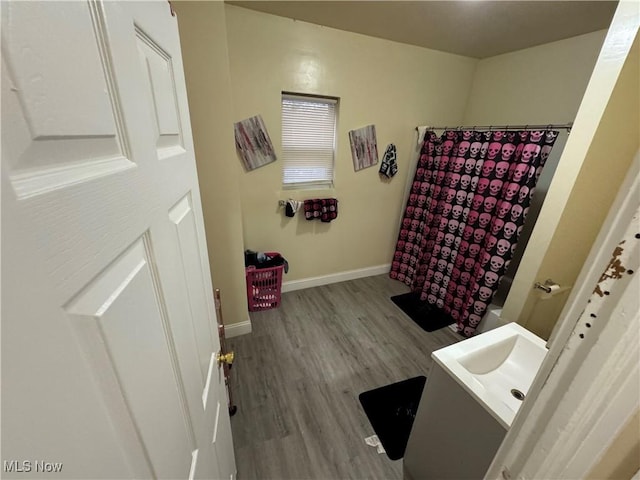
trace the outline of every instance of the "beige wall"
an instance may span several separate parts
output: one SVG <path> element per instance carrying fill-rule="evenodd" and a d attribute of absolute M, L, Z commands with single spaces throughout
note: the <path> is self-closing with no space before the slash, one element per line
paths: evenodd
<path fill-rule="evenodd" d="M 465 125 L 542 124 L 572 122 L 575 118 L 607 32 L 602 30 L 587 34 L 481 60 L 476 70 L 464 117 Z M 549 186 L 567 138 L 567 131 L 561 131 L 538 183 L 539 196 L 536 200 L 541 203 Z"/>
<path fill-rule="evenodd" d="M 283 191 L 281 187 L 281 161 L 246 173 L 238 161 L 246 249 L 280 251 L 289 260 L 291 268 L 285 279 L 289 281 L 390 263 L 395 242 L 407 175 L 414 175 L 408 169 L 416 141 L 415 126 L 431 122 L 459 124 L 462 120 L 476 60 L 291 20 L 227 5 L 226 10 L 235 121 L 261 113 L 278 155 L 281 150 L 281 91 L 287 91 L 340 97 L 334 189 L 318 191 L 301 190 Z M 376 125 L 380 157 L 388 143 L 395 143 L 398 150 L 399 174 L 390 181 L 380 180 L 377 166 L 355 173 L 352 164 L 347 131 L 370 124 Z M 290 196 L 296 199 L 320 197 L 336 197 L 340 201 L 338 218 L 329 224 L 305 220 L 299 215 L 289 220 L 278 208 L 277 202 Z"/>
<path fill-rule="evenodd" d="M 463 121 L 468 125 L 505 124 L 565 123 L 574 120 L 607 31 L 603 30 L 588 34 L 480 60 L 475 75 Z"/>
<path fill-rule="evenodd" d="M 244 278 L 243 237 L 239 193 L 239 181 L 233 135 L 231 103 L 231 88 L 228 64 L 228 57 L 224 6 L 222 2 L 173 2 L 178 17 L 190 112 L 207 239 L 207 244 L 214 288 L 220 288 L 225 325 L 248 320 Z"/>
<path fill-rule="evenodd" d="M 538 278 L 552 278 L 562 285 L 573 285 L 596 238 L 640 145 L 640 88 L 640 55 L 639 38 L 637 37 L 625 62 L 574 184 L 566 186 L 571 192 L 544 256 L 537 256 L 536 262 L 539 266 Z M 566 299 L 562 296 L 545 301 L 529 295 L 518 320 L 537 335 L 548 338 L 559 316 Z M 534 252 L 528 253 L 535 257 Z"/>

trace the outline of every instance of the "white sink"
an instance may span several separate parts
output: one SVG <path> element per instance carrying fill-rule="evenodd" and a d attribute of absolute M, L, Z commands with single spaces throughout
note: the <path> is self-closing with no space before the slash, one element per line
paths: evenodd
<path fill-rule="evenodd" d="M 505 428 L 509 428 L 522 402 L 517 398 L 518 392 L 526 395 L 547 352 L 546 342 L 516 323 L 511 323 L 434 352 L 431 357 L 468 392 Z"/>

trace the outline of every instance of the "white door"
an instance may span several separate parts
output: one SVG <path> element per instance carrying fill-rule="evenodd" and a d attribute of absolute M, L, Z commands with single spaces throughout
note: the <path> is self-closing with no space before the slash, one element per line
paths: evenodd
<path fill-rule="evenodd" d="M 43 472 L 60 470 L 59 478 L 233 478 L 236 472 L 222 370 L 214 359 L 219 347 L 177 25 L 166 0 L 151 2 L 2 2 L 2 465 L 4 477 L 43 476 Z"/>

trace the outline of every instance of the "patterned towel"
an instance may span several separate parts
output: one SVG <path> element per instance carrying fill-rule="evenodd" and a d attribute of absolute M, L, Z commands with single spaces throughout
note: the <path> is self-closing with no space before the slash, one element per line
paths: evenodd
<path fill-rule="evenodd" d="M 396 152 L 396 148 L 394 144 L 389 144 L 387 147 L 383 157 L 379 171 L 380 174 L 384 175 L 388 178 L 393 177 L 397 172 Z"/>
<path fill-rule="evenodd" d="M 320 218 L 321 212 L 321 199 L 313 199 L 311 200 L 304 200 L 304 212 L 306 220 L 312 220 L 316 218 Z"/>
<path fill-rule="evenodd" d="M 338 209 L 338 200 L 334 198 L 327 198 L 325 199 L 320 199 L 304 200 L 304 206 L 305 218 L 308 220 L 319 219 L 323 222 L 330 222 L 337 217 Z"/>
<path fill-rule="evenodd" d="M 299 209 L 303 202 L 296 201 L 292 199 L 288 199 L 285 203 L 285 215 L 288 217 L 294 217 L 295 214 L 298 210 Z"/>
<path fill-rule="evenodd" d="M 334 198 L 328 198 L 321 201 L 322 205 L 321 216 L 320 218 L 322 222 L 330 222 L 336 218 L 337 218 L 338 208 L 338 200 Z"/>

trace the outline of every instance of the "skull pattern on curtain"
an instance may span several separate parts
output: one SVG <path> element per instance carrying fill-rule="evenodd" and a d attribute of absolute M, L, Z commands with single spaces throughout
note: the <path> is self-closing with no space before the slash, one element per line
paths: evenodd
<path fill-rule="evenodd" d="M 538 178 L 555 142 L 558 131 L 446 131 L 440 138 L 432 131 L 426 132 L 410 194 L 403 218 L 389 277 L 405 283 L 421 293 L 421 299 L 440 308 L 457 322 L 459 332 L 468 337 L 473 335 L 493 296 L 515 250 Z"/>

